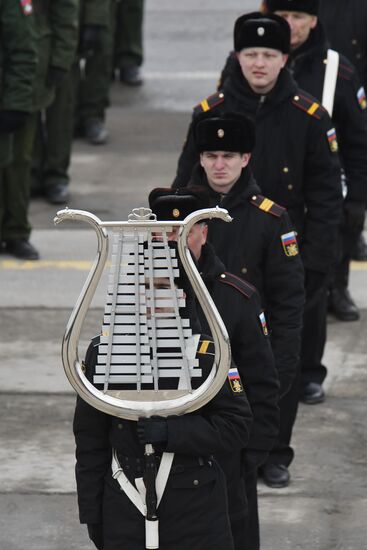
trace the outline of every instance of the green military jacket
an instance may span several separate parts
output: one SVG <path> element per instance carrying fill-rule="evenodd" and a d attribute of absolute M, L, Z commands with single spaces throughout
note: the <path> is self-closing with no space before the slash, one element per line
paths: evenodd
<path fill-rule="evenodd" d="M 110 0 L 80 0 L 80 21 L 82 25 L 96 25 L 108 27 L 109 23 L 109 14 Z"/>
<path fill-rule="evenodd" d="M 32 94 L 34 78 L 36 67 L 36 54 L 33 36 L 33 12 L 31 0 L 0 0 L 0 110 L 10 110 L 28 112 L 32 111 Z M 3 166 L 11 161 L 12 143 L 12 134 L 0 134 L 0 166 Z"/>
<path fill-rule="evenodd" d="M 40 110 L 50 105 L 54 98 L 55 94 L 54 88 L 47 86 L 46 81 L 48 71 L 51 66 L 67 71 L 70 69 L 74 59 L 77 46 L 78 36 L 78 16 L 79 0 L 33 0 L 35 21 L 36 43 L 38 58 L 38 63 L 34 96 L 34 110 Z"/>

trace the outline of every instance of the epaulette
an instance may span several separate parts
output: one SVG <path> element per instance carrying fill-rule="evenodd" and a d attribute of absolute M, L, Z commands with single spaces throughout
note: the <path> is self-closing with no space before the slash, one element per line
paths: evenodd
<path fill-rule="evenodd" d="M 276 217 L 281 217 L 286 210 L 285 208 L 279 205 L 273 201 L 261 195 L 253 195 L 250 200 L 251 204 L 264 211 Z"/>
<path fill-rule="evenodd" d="M 242 294 L 248 299 L 256 292 L 256 288 L 246 281 L 228 272 L 224 272 L 218 276 L 217 280 L 234 288 Z"/>
<path fill-rule="evenodd" d="M 212 340 L 206 339 L 202 339 L 202 337 L 199 341 L 197 348 L 197 354 L 214 355 L 215 355 L 215 350 L 214 343 Z"/>
<path fill-rule="evenodd" d="M 200 113 L 208 111 L 213 108 L 221 104 L 224 100 L 224 93 L 221 91 L 219 91 L 214 94 L 213 94 L 202 101 L 197 105 L 194 108 L 194 115 L 196 115 Z"/>
<path fill-rule="evenodd" d="M 325 112 L 325 110 L 319 102 L 315 101 L 314 97 L 309 95 L 302 91 L 301 93 L 299 92 L 293 97 L 292 102 L 293 105 L 304 111 L 311 116 L 319 120 L 320 120 L 322 116 Z"/>

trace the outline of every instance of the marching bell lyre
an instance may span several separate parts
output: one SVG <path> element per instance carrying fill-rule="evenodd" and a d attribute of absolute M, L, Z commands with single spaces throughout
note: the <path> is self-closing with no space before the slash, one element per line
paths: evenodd
<path fill-rule="evenodd" d="M 230 363 L 230 348 L 227 332 L 214 304 L 198 272 L 187 245 L 187 237 L 193 225 L 205 219 L 214 218 L 231 221 L 227 211 L 217 207 L 194 212 L 181 221 L 157 221 L 149 208 L 134 209 L 126 221 L 104 222 L 91 213 L 80 210 L 63 209 L 56 214 L 55 225 L 65 220 L 78 220 L 91 224 L 97 235 L 97 252 L 93 265 L 68 322 L 62 344 L 62 361 L 68 380 L 79 395 L 92 406 L 108 414 L 135 421 L 142 416 L 181 414 L 191 412 L 205 405 L 219 390 L 225 381 Z M 86 378 L 77 352 L 82 326 L 108 258 L 111 237 L 108 232 L 113 231 L 111 265 L 96 367 L 92 382 Z M 198 338 L 193 334 L 189 319 L 181 318 L 180 311 L 185 305 L 185 294 L 176 282 L 180 275 L 180 269 L 184 269 L 208 322 L 214 344 L 214 362 L 210 374 L 200 386 L 193 389 L 192 382 L 201 372 L 195 355 Z M 177 248 L 171 245 L 169 237 L 173 230 L 178 232 Z M 162 380 L 177 380 L 177 387 L 169 388 Z"/>

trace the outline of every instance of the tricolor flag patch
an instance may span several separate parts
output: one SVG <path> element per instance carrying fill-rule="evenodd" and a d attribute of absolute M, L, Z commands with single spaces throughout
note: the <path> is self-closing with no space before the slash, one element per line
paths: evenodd
<path fill-rule="evenodd" d="M 229 383 L 233 393 L 238 394 L 243 392 L 244 391 L 241 379 L 237 367 L 233 367 L 229 369 L 228 373 L 228 377 Z"/>
<path fill-rule="evenodd" d="M 330 149 L 333 153 L 336 153 L 338 150 L 338 146 L 337 137 L 336 133 L 335 128 L 331 128 L 327 133 L 327 137 Z"/>
<path fill-rule="evenodd" d="M 33 7 L 32 0 L 20 0 L 21 7 L 24 15 L 31 15 L 33 12 Z"/>
<path fill-rule="evenodd" d="M 365 110 L 367 107 L 367 103 L 366 94 L 363 86 L 358 90 L 357 95 L 358 102 L 362 110 Z"/>
<path fill-rule="evenodd" d="M 293 231 L 292 231 L 288 233 L 281 235 L 281 239 L 284 251 L 285 251 L 286 256 L 290 257 L 295 256 L 299 254 L 299 251 L 295 232 Z"/>
<path fill-rule="evenodd" d="M 260 321 L 264 335 L 267 336 L 269 335 L 269 333 L 267 325 L 266 318 L 264 312 L 261 312 L 259 316 Z"/>

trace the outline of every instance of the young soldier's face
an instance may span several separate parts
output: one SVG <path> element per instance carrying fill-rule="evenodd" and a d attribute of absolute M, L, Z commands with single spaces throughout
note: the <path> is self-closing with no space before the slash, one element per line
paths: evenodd
<path fill-rule="evenodd" d="M 271 48 L 256 47 L 252 48 L 246 48 L 236 54 L 243 74 L 253 91 L 260 94 L 266 94 L 272 90 L 276 83 L 281 69 L 285 66 L 288 56 L 277 50 Z"/>
<path fill-rule="evenodd" d="M 192 226 L 188 236 L 187 244 L 190 250 L 194 256 L 196 260 L 199 260 L 201 256 L 201 252 L 202 248 L 206 242 L 207 239 L 208 227 L 206 223 L 197 223 Z"/>
<path fill-rule="evenodd" d="M 174 314 L 175 310 L 173 304 L 173 298 L 169 297 L 169 293 L 166 297 L 160 296 L 162 295 L 157 296 L 158 292 L 156 291 L 166 291 L 164 290 L 172 291 L 170 281 L 168 277 L 153 277 L 153 283 L 154 291 L 156 295 L 156 301 L 154 298 L 150 298 L 154 304 L 154 313 L 158 315 L 163 313 L 168 314 Z M 147 318 L 151 319 L 153 311 L 151 310 L 153 309 L 149 304 L 147 307 Z M 145 288 L 150 291 L 150 281 L 147 279 L 145 283 Z M 185 293 L 182 294 L 185 296 Z"/>
<path fill-rule="evenodd" d="M 193 225 L 188 235 L 187 240 L 187 245 L 190 250 L 194 256 L 196 260 L 199 260 L 201 256 L 201 252 L 202 248 L 206 242 L 207 238 L 208 230 L 208 225 L 204 222 L 200 222 Z M 178 228 L 173 228 L 172 232 L 167 233 L 168 241 L 178 241 Z"/>
<path fill-rule="evenodd" d="M 284 18 L 288 23 L 290 27 L 291 31 L 291 49 L 294 50 L 301 46 L 308 38 L 311 30 L 315 28 L 317 24 L 317 17 L 303 12 L 281 11 L 276 11 L 275 13 L 280 16 Z"/>
<path fill-rule="evenodd" d="M 249 162 L 251 155 L 248 153 L 243 154 L 235 152 L 213 151 L 206 151 L 200 154 L 200 162 L 206 174 L 210 187 L 215 191 L 222 194 L 227 194 L 239 178 L 244 167 L 246 167 Z"/>

